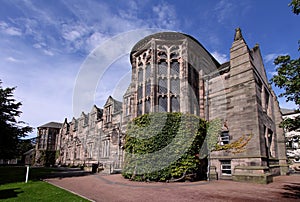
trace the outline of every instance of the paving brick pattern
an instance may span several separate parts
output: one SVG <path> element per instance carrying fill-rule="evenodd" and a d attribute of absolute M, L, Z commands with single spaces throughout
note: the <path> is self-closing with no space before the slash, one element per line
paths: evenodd
<path fill-rule="evenodd" d="M 125 179 L 120 175 L 111 175 L 105 176 L 96 174 L 87 176 L 60 178 L 54 178 L 45 180 L 50 183 L 56 185 L 90 199 L 92 201 L 114 202 L 149 201 L 153 202 L 166 201 L 170 202 L 175 201 L 189 202 L 192 201 L 253 201 L 257 202 L 262 201 L 300 201 L 300 175 L 282 176 L 275 177 L 273 183 L 265 185 L 260 184 L 244 183 L 222 180 L 208 182 L 204 181 L 196 182 L 170 183 L 165 183 L 153 182 L 149 183 L 143 182 L 133 182 Z"/>

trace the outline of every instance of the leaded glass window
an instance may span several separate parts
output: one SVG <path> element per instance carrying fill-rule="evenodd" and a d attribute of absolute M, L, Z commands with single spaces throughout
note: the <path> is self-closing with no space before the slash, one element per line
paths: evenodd
<path fill-rule="evenodd" d="M 167 93 L 167 79 L 159 79 L 158 86 L 159 84 L 158 88 L 158 92 L 161 93 Z"/>
<path fill-rule="evenodd" d="M 139 102 L 137 105 L 137 113 L 138 117 L 140 115 L 142 115 L 142 102 Z"/>
<path fill-rule="evenodd" d="M 174 61 L 172 62 L 171 63 L 171 75 L 177 75 L 178 77 L 179 73 L 180 66 L 178 61 Z"/>
<path fill-rule="evenodd" d="M 146 83 L 146 87 L 145 92 L 146 90 L 146 96 L 150 96 L 151 92 L 151 81 L 147 81 Z"/>
<path fill-rule="evenodd" d="M 151 105 L 150 99 L 150 98 L 146 100 L 145 103 L 145 113 L 149 113 L 150 111 L 150 105 L 151 107 L 150 103 Z"/>
<path fill-rule="evenodd" d="M 145 78 L 147 79 L 150 78 L 151 74 L 151 65 L 149 62 L 146 66 Z"/>
<path fill-rule="evenodd" d="M 143 97 L 143 85 L 139 85 L 141 86 L 138 86 L 137 94 L 137 98 L 140 99 Z"/>
<path fill-rule="evenodd" d="M 163 61 L 159 63 L 158 67 L 159 75 L 165 75 L 166 76 L 168 72 L 167 67 L 167 65 L 168 67 L 167 62 Z"/>
<path fill-rule="evenodd" d="M 171 79 L 171 93 L 174 94 L 179 95 L 180 89 L 180 80 L 178 79 Z"/>
<path fill-rule="evenodd" d="M 143 81 L 143 70 L 141 69 L 139 69 L 138 74 L 138 83 L 144 82 Z"/>
<path fill-rule="evenodd" d="M 171 111 L 174 112 L 179 112 L 180 107 L 179 98 L 174 96 L 172 96 L 171 99 Z"/>
<path fill-rule="evenodd" d="M 167 97 L 159 97 L 158 103 L 159 101 L 158 106 L 159 104 L 158 108 L 159 106 L 159 112 L 167 112 Z"/>

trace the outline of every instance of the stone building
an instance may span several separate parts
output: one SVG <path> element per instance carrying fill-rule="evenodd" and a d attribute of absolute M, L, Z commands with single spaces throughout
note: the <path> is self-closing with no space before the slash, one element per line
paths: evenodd
<path fill-rule="evenodd" d="M 101 109 L 94 105 L 88 115 L 83 112 L 79 118 L 73 118 L 71 122 L 68 122 L 66 118 L 65 120 L 56 141 L 56 149 L 59 153 L 59 157 L 55 160 L 58 165 L 78 166 L 83 166 L 91 168 L 94 164 L 105 170 L 103 172 L 111 173 L 120 171 L 122 166 L 123 158 L 123 151 L 122 146 L 124 135 L 122 132 L 122 103 L 114 99 L 110 96 L 106 102 L 103 109 Z"/>
<path fill-rule="evenodd" d="M 36 150 L 35 159 L 35 165 L 44 165 L 48 166 L 53 165 L 55 164 L 56 148 L 56 139 L 59 133 L 62 126 L 62 124 L 60 123 L 54 122 L 50 122 L 41 126 L 37 127 L 37 132 L 36 145 L 35 152 Z"/>
<path fill-rule="evenodd" d="M 287 152 L 287 156 L 289 163 L 291 172 L 300 172 L 300 129 L 296 130 L 292 130 L 284 129 L 285 131 L 285 139 Z M 294 119 L 300 115 L 299 111 L 286 109 L 281 109 L 283 115 L 283 119 Z"/>
<path fill-rule="evenodd" d="M 138 42 L 132 49 L 130 56 L 132 68 L 132 78 L 131 83 L 123 97 L 123 103 L 109 97 L 102 110 L 94 106 L 89 114 L 82 113 L 79 118 L 73 118 L 71 122 L 65 121 L 57 137 L 56 148 L 60 155 L 56 163 L 64 165 L 83 165 L 100 164 L 105 171 L 110 173 L 118 171 L 122 168 L 124 136 L 127 122 L 142 114 L 158 112 L 178 112 L 194 114 L 208 121 L 218 119 L 224 123 L 219 138 L 219 145 L 230 144 L 243 136 L 251 138 L 247 145 L 245 151 L 237 154 L 229 151 L 214 151 L 209 154 L 210 178 L 232 179 L 239 181 L 253 181 L 265 183 L 272 181 L 272 176 L 286 174 L 287 168 L 285 145 L 283 131 L 278 125 L 282 120 L 276 96 L 268 82 L 259 47 L 258 44 L 250 49 L 244 39 L 240 29 L 236 29 L 234 40 L 230 49 L 230 60 L 221 65 L 196 39 L 188 35 L 175 32 L 167 32 L 157 33 L 146 37 Z"/>

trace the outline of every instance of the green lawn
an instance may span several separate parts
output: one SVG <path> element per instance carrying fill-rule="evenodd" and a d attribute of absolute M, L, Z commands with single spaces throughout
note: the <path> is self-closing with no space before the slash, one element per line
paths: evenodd
<path fill-rule="evenodd" d="M 80 197 L 69 192 L 64 190 L 42 181 L 40 179 L 52 172 L 56 169 L 46 168 L 31 168 L 28 183 L 25 183 L 26 167 L 0 167 L 0 200 L 3 201 L 49 201 L 88 201 Z"/>

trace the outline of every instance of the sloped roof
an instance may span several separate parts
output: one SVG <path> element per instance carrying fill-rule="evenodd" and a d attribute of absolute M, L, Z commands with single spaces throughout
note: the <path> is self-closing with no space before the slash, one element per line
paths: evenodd
<path fill-rule="evenodd" d="M 54 122 L 50 122 L 43 125 L 37 127 L 39 128 L 61 128 L 62 127 L 62 123 Z"/>
<path fill-rule="evenodd" d="M 122 110 L 122 102 L 118 101 L 110 96 L 109 96 L 104 106 L 105 107 L 110 104 L 112 104 L 114 107 L 114 113 L 115 113 Z"/>
<path fill-rule="evenodd" d="M 285 115 L 296 113 L 297 113 L 294 109 L 280 108 L 282 114 Z"/>

